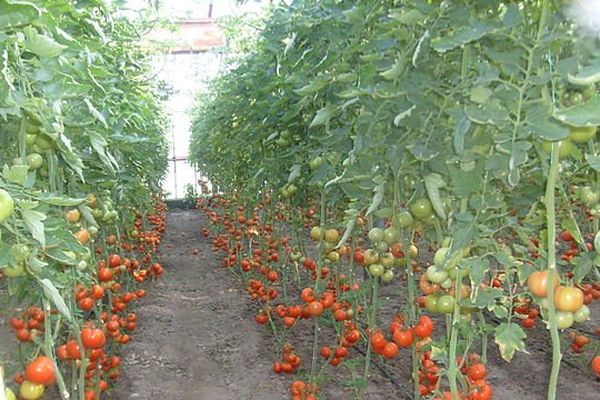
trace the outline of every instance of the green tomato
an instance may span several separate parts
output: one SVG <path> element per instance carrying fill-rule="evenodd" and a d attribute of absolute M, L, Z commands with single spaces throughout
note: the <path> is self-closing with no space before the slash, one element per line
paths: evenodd
<path fill-rule="evenodd" d="M 385 283 L 389 283 L 393 280 L 395 276 L 393 270 L 389 269 L 385 271 L 381 277 L 381 281 Z"/>
<path fill-rule="evenodd" d="M 76 267 L 76 269 L 79 271 L 83 271 L 87 269 L 88 265 L 88 263 L 84 260 L 80 260 Z"/>
<path fill-rule="evenodd" d="M 21 276 L 25 275 L 25 266 L 24 262 L 20 261 L 18 261 L 15 266 L 5 266 L 5 268 L 1 269 L 0 270 L 6 277 L 13 278 L 21 277 Z"/>
<path fill-rule="evenodd" d="M 43 158 L 40 154 L 36 153 L 32 153 L 28 155 L 27 156 L 27 163 L 29 167 L 29 169 L 34 170 L 35 170 L 41 167 L 43 163 L 44 159 Z"/>
<path fill-rule="evenodd" d="M 432 313 L 437 313 L 437 307 L 438 299 L 439 299 L 436 295 L 432 294 L 426 296 L 425 301 L 425 306 L 426 310 Z"/>
<path fill-rule="evenodd" d="M 410 205 L 410 213 L 417 219 L 421 220 L 425 220 L 433 214 L 433 210 L 431 202 L 426 198 L 422 198 L 417 200 Z"/>
<path fill-rule="evenodd" d="M 16 400 L 16 396 L 13 391 L 9 388 L 5 388 L 5 394 L 6 400 Z"/>
<path fill-rule="evenodd" d="M 574 322 L 581 323 L 585 322 L 585 321 L 589 320 L 590 316 L 590 310 L 588 306 L 587 305 L 583 305 L 582 307 L 573 314 Z"/>
<path fill-rule="evenodd" d="M 33 146 L 35 142 L 37 135 L 33 134 L 26 134 L 25 138 L 25 142 L 27 146 Z"/>
<path fill-rule="evenodd" d="M 431 265 L 426 271 L 426 276 L 427 278 L 430 282 L 439 284 L 443 282 L 448 278 L 448 272 L 442 269 L 438 269 L 435 265 Z"/>
<path fill-rule="evenodd" d="M 461 313 L 459 316 L 459 323 L 465 325 L 467 325 L 471 323 L 472 319 L 472 314 L 468 313 L 466 314 Z"/>
<path fill-rule="evenodd" d="M 421 221 L 424 225 L 431 226 L 435 224 L 437 220 L 437 218 L 435 214 L 433 213 L 427 217 L 421 220 Z"/>
<path fill-rule="evenodd" d="M 393 227 L 388 227 L 383 231 L 383 235 L 384 233 L 383 239 L 386 243 L 390 245 L 396 242 L 399 238 L 399 234 L 397 230 Z"/>
<path fill-rule="evenodd" d="M 463 268 L 464 269 L 458 268 L 452 268 L 448 270 L 448 272 L 449 278 L 452 280 L 456 280 L 458 275 L 462 280 L 462 278 L 466 278 L 468 275 L 468 270 Z M 456 272 L 459 271 L 459 273 Z"/>
<path fill-rule="evenodd" d="M 441 268 L 448 252 L 450 251 L 449 247 L 440 247 L 436 252 L 433 260 L 435 265 Z"/>
<path fill-rule="evenodd" d="M 574 316 L 572 312 L 568 312 L 558 311 L 556 313 L 556 321 L 558 329 L 565 329 L 569 328 L 573 325 L 574 321 Z"/>
<path fill-rule="evenodd" d="M 404 229 L 404 228 L 408 228 L 412 226 L 413 222 L 413 218 L 411 213 L 407 211 L 404 211 L 398 214 L 398 222 L 400 227 Z"/>
<path fill-rule="evenodd" d="M 370 275 L 374 277 L 379 277 L 383 275 L 385 271 L 385 267 L 383 265 L 376 263 L 374 264 L 372 264 L 368 267 Z"/>
<path fill-rule="evenodd" d="M 453 284 L 452 280 L 449 278 L 446 279 L 440 283 L 440 287 L 447 290 L 452 288 Z"/>
<path fill-rule="evenodd" d="M 570 127 L 570 132 L 568 138 L 574 143 L 579 144 L 583 144 L 596 137 L 597 126 L 592 126 L 590 127 Z"/>
<path fill-rule="evenodd" d="M 30 135 L 36 135 L 39 131 L 39 126 L 35 125 L 36 124 L 27 123 L 26 128 L 26 133 Z"/>
<path fill-rule="evenodd" d="M 600 201 L 600 192 L 596 190 L 589 186 L 582 186 L 578 191 L 578 196 L 581 201 L 585 204 L 589 206 L 596 204 Z"/>
<path fill-rule="evenodd" d="M 20 386 L 19 394 L 22 399 L 27 400 L 36 400 L 42 397 L 44 393 L 45 389 L 44 384 L 36 384 L 32 382 L 25 380 Z"/>
<path fill-rule="evenodd" d="M 385 252 L 387 252 L 389 250 L 389 246 L 386 242 L 382 241 L 380 242 L 378 242 L 376 248 L 377 246 L 377 250 L 382 253 Z"/>
<path fill-rule="evenodd" d="M 40 135 L 36 135 L 36 138 L 34 144 L 43 152 L 51 149 L 53 143 L 51 138 L 43 134 L 38 134 Z"/>
<path fill-rule="evenodd" d="M 322 164 L 323 161 L 321 157 L 315 157 L 314 159 L 310 160 L 309 165 L 309 167 L 312 169 L 310 170 L 315 170 L 319 168 Z"/>
<path fill-rule="evenodd" d="M 375 243 L 383 241 L 384 237 L 384 232 L 381 228 L 375 227 L 369 231 L 368 236 L 369 240 L 373 243 Z"/>
<path fill-rule="evenodd" d="M 98 228 L 96 226 L 92 225 L 90 225 L 87 229 L 91 236 L 95 236 L 98 232 Z"/>
<path fill-rule="evenodd" d="M 14 202 L 12 198 L 8 192 L 0 188 L 0 224 L 5 223 L 12 214 L 14 210 Z"/>
<path fill-rule="evenodd" d="M 439 298 L 437 302 L 437 311 L 440 313 L 448 314 L 453 312 L 454 310 L 455 304 L 455 300 L 453 296 L 449 295 L 444 295 Z"/>
<path fill-rule="evenodd" d="M 576 146 L 569 138 L 558 141 L 559 155 L 559 159 L 563 159 L 573 155 L 576 151 Z M 542 144 L 542 148 L 545 153 L 550 154 L 552 149 L 552 141 L 544 141 Z"/>

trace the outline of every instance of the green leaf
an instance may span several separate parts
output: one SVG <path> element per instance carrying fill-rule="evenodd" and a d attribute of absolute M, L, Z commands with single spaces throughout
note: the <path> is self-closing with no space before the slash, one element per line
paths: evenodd
<path fill-rule="evenodd" d="M 442 219 L 446 219 L 446 215 L 440 193 L 440 188 L 445 187 L 445 181 L 442 176 L 436 173 L 432 173 L 424 177 L 425 186 L 428 194 L 428 196 L 437 215 Z"/>
<path fill-rule="evenodd" d="M 0 31 L 10 27 L 28 24 L 42 15 L 41 9 L 31 2 L 18 0 L 0 0 Z"/>
<path fill-rule="evenodd" d="M 468 106 L 465 108 L 465 112 L 469 119 L 474 122 L 480 124 L 484 124 L 501 125 L 511 117 L 507 109 L 499 105 L 495 102 L 490 102 L 476 106 Z"/>
<path fill-rule="evenodd" d="M 425 162 L 433 159 L 439 155 L 439 152 L 430 149 L 420 142 L 418 142 L 405 146 L 417 160 Z"/>
<path fill-rule="evenodd" d="M 326 107 L 319 110 L 318 110 L 312 121 L 309 126 L 309 128 L 311 128 L 322 125 L 327 125 L 333 116 L 333 112 L 331 108 L 330 107 Z"/>
<path fill-rule="evenodd" d="M 102 123 L 102 124 L 105 128 L 109 128 L 106 120 L 102 113 L 96 109 L 89 99 L 85 97 L 84 101 L 87 106 L 90 113 L 95 119 Z"/>
<path fill-rule="evenodd" d="M 384 79 L 392 81 L 397 79 L 400 77 L 404 70 L 404 64 L 400 58 L 398 58 L 392 66 L 388 69 L 380 73 L 380 74 Z"/>
<path fill-rule="evenodd" d="M 498 25 L 488 23 L 481 21 L 471 21 L 470 26 L 463 26 L 456 28 L 456 30 L 450 34 L 434 38 L 430 41 L 432 46 L 438 52 L 443 53 L 477 40 L 494 31 L 498 28 Z"/>
<path fill-rule="evenodd" d="M 290 173 L 287 182 L 290 183 L 292 182 L 301 175 L 301 173 L 302 165 L 298 164 L 294 164 L 290 169 Z"/>
<path fill-rule="evenodd" d="M 470 92 L 470 100 L 475 103 L 479 104 L 483 104 L 493 95 L 493 91 L 490 89 L 486 87 L 481 86 L 477 86 L 477 87 L 472 88 Z"/>
<path fill-rule="evenodd" d="M 89 137 L 92 147 L 98 155 L 103 164 L 107 167 L 112 175 L 116 174 L 112 161 L 107 152 L 106 148 L 108 144 L 106 140 L 99 133 L 92 131 L 88 132 Z"/>
<path fill-rule="evenodd" d="M 585 154 L 585 158 L 588 163 L 589 166 L 594 170 L 598 172 L 600 172 L 600 155 L 597 155 Z"/>
<path fill-rule="evenodd" d="M 417 107 L 414 105 L 413 106 L 406 110 L 400 113 L 395 117 L 393 122 L 395 126 L 399 126 L 401 121 L 405 118 L 411 115 L 412 111 Z"/>
<path fill-rule="evenodd" d="M 594 257 L 594 253 L 587 252 L 573 259 L 572 262 L 575 266 L 573 270 L 574 278 L 575 282 L 581 283 L 584 278 L 590 273 L 594 264 L 593 261 Z"/>
<path fill-rule="evenodd" d="M 63 264 L 67 265 L 74 266 L 78 264 L 78 260 L 74 258 L 69 257 L 63 250 L 57 247 L 53 247 L 48 249 L 44 252 L 47 256 Z"/>
<path fill-rule="evenodd" d="M 377 210 L 383 200 L 384 196 L 384 183 L 379 183 L 373 190 L 374 194 L 369 207 L 365 215 L 367 216 L 369 215 L 376 210 Z"/>
<path fill-rule="evenodd" d="M 26 181 L 29 168 L 28 165 L 14 165 L 9 168 L 6 164 L 3 169 L 3 175 L 6 180 L 13 183 L 23 186 Z"/>
<path fill-rule="evenodd" d="M 78 199 L 61 196 L 57 196 L 50 193 L 44 193 L 43 195 L 35 197 L 38 200 L 47 204 L 59 206 L 67 206 L 71 207 L 79 205 L 85 202 L 87 200 L 84 198 L 80 198 Z"/>
<path fill-rule="evenodd" d="M 600 105 L 600 95 L 596 94 L 592 99 L 587 102 L 564 110 L 556 111 L 553 117 L 562 122 L 572 126 L 582 127 L 591 126 L 599 126 L 600 124 Z"/>
<path fill-rule="evenodd" d="M 525 344 L 524 340 L 526 337 L 524 330 L 520 326 L 512 322 L 510 323 L 503 323 L 496 327 L 495 332 L 495 342 L 498 344 L 501 355 L 504 360 L 509 361 L 513 358 L 516 351 L 525 351 Z"/>
<path fill-rule="evenodd" d="M 469 272 L 469 276 L 472 283 L 472 287 L 477 287 L 483 282 L 486 273 L 489 269 L 489 262 L 486 258 L 474 257 L 470 257 L 468 258 L 462 258 L 459 262 L 459 266 L 463 269 L 467 269 Z"/>
<path fill-rule="evenodd" d="M 574 85 L 585 86 L 590 86 L 596 83 L 600 82 L 600 58 L 597 59 L 598 64 L 588 66 L 581 68 L 577 74 L 568 74 L 567 78 L 569 82 Z"/>
<path fill-rule="evenodd" d="M 42 287 L 44 293 L 47 299 L 53 303 L 58 311 L 68 320 L 70 321 L 72 320 L 72 316 L 63 298 L 58 290 L 52 282 L 48 279 L 42 279 L 38 281 Z"/>
<path fill-rule="evenodd" d="M 22 210 L 21 213 L 24 222 L 26 226 L 32 235 L 33 238 L 39 242 L 42 246 L 46 245 L 44 228 L 44 224 L 41 222 L 46 219 L 46 215 L 40 212 L 33 210 Z"/>
<path fill-rule="evenodd" d="M 27 50 L 43 58 L 52 58 L 58 56 L 68 46 L 61 45 L 53 39 L 47 36 L 38 34 L 35 28 L 29 27 L 22 29 L 27 39 L 25 47 Z"/>

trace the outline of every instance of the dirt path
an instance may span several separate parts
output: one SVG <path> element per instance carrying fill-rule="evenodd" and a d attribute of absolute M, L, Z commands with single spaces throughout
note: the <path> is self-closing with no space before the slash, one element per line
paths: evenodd
<path fill-rule="evenodd" d="M 288 383 L 285 379 L 269 375 L 271 360 L 258 357 L 272 352 L 268 334 L 246 317 L 254 309 L 245 294 L 232 292 L 239 291 L 240 286 L 227 271 L 216 267 L 216 259 L 210 248 L 209 242 L 200 238 L 202 219 L 198 211 L 175 211 L 168 214 L 168 228 L 162 242 L 160 259 L 166 270 L 164 278 L 150 288 L 150 293 L 138 310 L 139 330 L 134 337 L 134 342 L 127 347 L 123 356 L 123 377 L 110 399 L 116 400 L 179 399 L 210 400 L 255 399 L 280 400 L 286 396 Z M 200 255 L 193 255 L 193 248 L 200 249 Z"/>

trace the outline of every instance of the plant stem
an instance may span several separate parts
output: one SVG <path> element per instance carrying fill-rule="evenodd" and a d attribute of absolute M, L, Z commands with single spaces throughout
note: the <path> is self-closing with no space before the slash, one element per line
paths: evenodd
<path fill-rule="evenodd" d="M 555 400 L 561 359 L 562 358 L 560 340 L 557 324 L 556 311 L 554 303 L 554 280 L 557 275 L 555 238 L 556 234 L 555 193 L 556 184 L 559 173 L 559 155 L 558 142 L 553 142 L 552 147 L 550 169 L 546 189 L 545 201 L 547 222 L 548 262 L 547 294 L 548 312 L 548 328 L 550 332 L 552 341 L 552 366 L 547 396 L 547 400 Z"/>

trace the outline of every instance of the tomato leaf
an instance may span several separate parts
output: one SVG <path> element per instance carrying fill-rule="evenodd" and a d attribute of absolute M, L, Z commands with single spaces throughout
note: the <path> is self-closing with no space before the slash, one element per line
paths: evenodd
<path fill-rule="evenodd" d="M 598 172 L 600 172 L 600 155 L 585 154 L 585 158 L 589 166 L 594 170 Z"/>
<path fill-rule="evenodd" d="M 29 23 L 42 15 L 42 10 L 32 3 L 28 1 L 16 0 L 0 0 L 0 10 L 3 10 L 0 14 L 0 31 L 13 26 L 23 25 Z"/>
<path fill-rule="evenodd" d="M 526 337 L 524 330 L 520 326 L 512 322 L 510 323 L 501 323 L 495 330 L 495 342 L 498 344 L 501 355 L 504 360 L 509 361 L 513 358 L 516 351 L 525 351 L 525 344 L 524 340 Z"/>
<path fill-rule="evenodd" d="M 470 22 L 469 26 L 463 26 L 457 27 L 455 31 L 447 35 L 434 38 L 431 40 L 431 44 L 434 49 L 440 53 L 444 53 L 455 48 L 459 47 L 479 39 L 486 35 L 495 31 L 501 27 L 497 24 L 474 20 Z"/>
<path fill-rule="evenodd" d="M 72 320 L 72 316 L 63 298 L 58 290 L 52 282 L 48 279 L 42 279 L 37 281 L 41 284 L 45 297 L 55 305 L 57 310 L 66 318 L 70 321 Z"/>
<path fill-rule="evenodd" d="M 76 206 L 81 204 L 87 200 L 84 198 L 78 198 L 80 199 L 66 197 L 62 196 L 57 196 L 51 193 L 45 193 L 40 196 L 34 196 L 34 198 L 44 203 L 59 206 Z"/>
<path fill-rule="evenodd" d="M 445 187 L 445 182 L 441 175 L 436 173 L 432 173 L 424 177 L 424 181 L 429 198 L 436 213 L 441 219 L 446 219 L 446 215 L 440 193 L 440 188 Z"/>
<path fill-rule="evenodd" d="M 302 165 L 300 164 L 294 164 L 290 169 L 290 173 L 287 182 L 290 183 L 292 182 L 301 175 Z"/>
<path fill-rule="evenodd" d="M 600 113 L 597 111 L 600 110 L 600 95 L 596 95 L 587 102 L 573 107 L 555 112 L 553 117 L 562 122 L 572 126 L 582 127 L 591 126 L 596 126 L 600 125 Z"/>
<path fill-rule="evenodd" d="M 379 184 L 373 189 L 374 194 L 369 207 L 365 215 L 367 216 L 371 214 L 373 212 L 378 209 L 379 206 L 383 200 L 384 196 L 384 182 L 383 182 Z"/>
<path fill-rule="evenodd" d="M 29 27 L 25 27 L 23 31 L 27 39 L 25 47 L 27 50 L 43 58 L 52 58 L 58 56 L 68 46 L 61 45 L 49 36 L 42 35 L 37 32 L 35 28 Z"/>
<path fill-rule="evenodd" d="M 32 235 L 33 238 L 39 242 L 42 246 L 46 245 L 44 228 L 44 224 L 41 222 L 46 219 L 46 215 L 40 212 L 33 210 L 21 210 L 21 214 L 24 222 L 26 226 Z"/>
<path fill-rule="evenodd" d="M 586 252 L 572 260 L 572 264 L 575 266 L 573 270 L 574 278 L 575 282 L 579 283 L 591 272 L 593 265 L 593 260 L 596 254 L 591 252 Z"/>
<path fill-rule="evenodd" d="M 27 174 L 29 169 L 28 165 L 14 165 L 10 167 L 4 165 L 3 171 L 3 175 L 6 180 L 10 182 L 23 186 L 25 183 L 27 178 Z"/>

